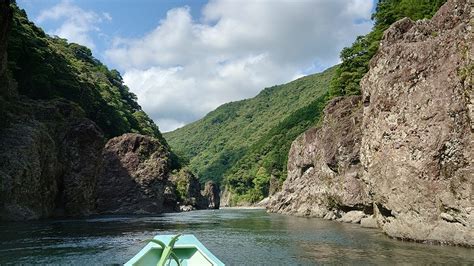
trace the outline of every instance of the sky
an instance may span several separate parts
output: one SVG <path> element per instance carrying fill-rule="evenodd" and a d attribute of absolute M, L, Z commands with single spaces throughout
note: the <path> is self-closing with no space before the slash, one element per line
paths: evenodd
<path fill-rule="evenodd" d="M 339 53 L 342 48 L 350 45 L 357 36 L 369 32 L 373 24 L 370 17 L 374 7 L 374 0 L 161 0 L 17 0 L 18 5 L 26 10 L 29 18 L 51 35 L 56 35 L 91 48 L 94 55 L 110 68 L 119 70 L 127 86 L 137 95 L 139 103 L 157 124 L 162 132 L 167 132 L 199 119 L 223 103 L 253 97 L 266 87 L 286 83 L 299 77 L 321 71 L 340 62 Z"/>

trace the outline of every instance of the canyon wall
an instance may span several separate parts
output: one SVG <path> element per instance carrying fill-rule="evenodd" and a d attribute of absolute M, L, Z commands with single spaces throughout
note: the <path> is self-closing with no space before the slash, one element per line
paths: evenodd
<path fill-rule="evenodd" d="M 294 142 L 290 152 L 288 166 L 288 177 L 281 191 L 272 198 L 268 206 L 269 211 L 291 214 L 314 216 L 353 222 L 358 222 L 371 218 L 374 225 L 395 238 L 470 246 L 474 246 L 474 205 L 472 196 L 474 179 L 473 96 L 473 2 L 466 0 L 449 0 L 431 20 L 412 21 L 406 18 L 394 23 L 385 33 L 378 52 L 371 61 L 369 71 L 361 82 L 362 98 L 360 103 L 353 97 L 334 100 L 326 109 L 325 118 L 320 127 L 307 131 Z"/>

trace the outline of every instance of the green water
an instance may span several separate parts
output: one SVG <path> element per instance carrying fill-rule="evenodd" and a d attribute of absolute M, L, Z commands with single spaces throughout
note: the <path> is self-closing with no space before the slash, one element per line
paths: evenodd
<path fill-rule="evenodd" d="M 474 264 L 474 250 L 465 248 L 428 245 L 392 240 L 376 230 L 361 228 L 357 225 L 345 224 L 318 219 L 302 218 L 273 214 L 268 214 L 263 210 L 245 210 L 226 209 L 214 211 L 197 211 L 186 213 L 165 214 L 158 216 L 103 216 L 87 219 L 51 220 L 30 222 L 0 223 L 0 264 L 12 263 L 59 264 L 89 265 L 94 264 L 123 264 L 145 245 L 143 241 L 159 234 L 191 233 L 196 235 L 207 248 L 228 265 L 304 265 L 327 264 L 446 264 Z"/>

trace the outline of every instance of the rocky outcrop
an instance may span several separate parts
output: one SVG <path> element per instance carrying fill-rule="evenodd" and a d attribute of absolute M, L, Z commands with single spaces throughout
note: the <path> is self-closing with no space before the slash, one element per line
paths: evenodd
<path fill-rule="evenodd" d="M 219 209 L 220 205 L 220 191 L 219 187 L 216 183 L 212 181 L 209 181 L 205 183 L 205 186 L 203 192 L 202 190 L 202 195 L 207 201 L 207 208 L 212 209 Z"/>
<path fill-rule="evenodd" d="M 310 129 L 294 141 L 290 150 L 288 164 L 288 177 L 283 186 L 282 191 L 273 196 L 268 205 L 268 209 L 274 212 L 317 217 L 327 217 L 331 219 L 339 218 L 343 212 L 354 210 L 364 210 L 371 214 L 371 204 L 364 184 L 361 179 L 362 167 L 360 163 L 359 154 L 361 134 L 362 109 L 360 96 L 352 96 L 347 98 L 338 98 L 330 102 L 324 112 L 324 121 L 319 128 Z"/>
<path fill-rule="evenodd" d="M 207 199 L 202 196 L 201 191 L 201 185 L 197 177 L 190 171 L 186 169 L 183 169 L 177 173 L 173 175 L 171 181 L 176 184 L 180 200 L 179 204 L 183 206 L 189 205 L 194 209 L 206 209 L 208 204 Z"/>
<path fill-rule="evenodd" d="M 375 216 L 383 231 L 391 236 L 399 238 L 474 246 L 474 204 L 473 200 L 474 164 L 474 126 L 472 113 L 473 95 L 472 78 L 473 72 L 473 5 L 466 0 L 449 0 L 431 20 L 413 21 L 406 19 L 397 22 L 386 31 L 378 52 L 371 62 L 370 70 L 361 83 L 364 106 L 361 159 L 364 170 L 363 179 L 369 186 L 375 209 Z"/>
<path fill-rule="evenodd" d="M 399 20 L 386 31 L 378 52 L 370 63 L 370 70 L 361 82 L 362 104 L 357 104 L 358 98 L 335 99 L 325 110 L 325 118 L 320 128 L 308 130 L 294 142 L 290 151 L 288 165 L 288 177 L 283 186 L 283 190 L 272 198 L 268 207 L 270 211 L 335 219 L 345 222 L 359 222 L 365 227 L 378 227 L 392 237 L 419 241 L 474 246 L 474 219 L 473 184 L 474 180 L 473 65 L 473 40 L 474 5 L 466 0 L 449 0 L 432 19 L 414 22 L 408 19 Z"/>
<path fill-rule="evenodd" d="M 171 175 L 170 182 L 172 186 L 170 190 L 174 189 L 177 196 L 178 209 L 182 211 L 188 211 L 198 209 L 219 209 L 219 195 L 220 191 L 218 185 L 211 181 L 206 182 L 203 190 L 201 190 L 201 185 L 197 177 L 192 172 L 185 168 L 182 168 L 179 172 L 175 172 Z"/>
<path fill-rule="evenodd" d="M 169 158 L 170 154 L 169 149 L 157 139 L 139 134 L 130 133 L 110 139 L 105 146 L 103 153 L 103 166 L 98 180 L 97 201 L 97 208 L 100 213 L 131 214 L 158 213 L 163 212 L 164 195 L 166 184 L 168 179 L 170 162 Z"/>
<path fill-rule="evenodd" d="M 0 131 L 0 220 L 14 220 L 35 219 L 49 217 L 53 215 L 86 215 L 92 213 L 95 208 L 95 181 L 100 163 L 97 154 L 101 153 L 103 142 L 103 135 L 93 122 L 85 118 L 81 110 L 75 105 L 69 102 L 61 100 L 43 101 L 33 101 L 21 98 L 16 101 L 8 103 L 6 107 L 7 111 L 5 119 L 12 121 Z"/>

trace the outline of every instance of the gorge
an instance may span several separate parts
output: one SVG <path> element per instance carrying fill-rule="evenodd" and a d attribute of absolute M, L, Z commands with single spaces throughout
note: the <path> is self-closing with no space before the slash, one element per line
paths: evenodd
<path fill-rule="evenodd" d="M 18 253 L 26 240 L 29 251 L 46 242 L 48 254 L 27 253 L 45 263 L 67 263 L 69 254 L 79 261 L 84 256 L 89 262 L 110 263 L 99 251 L 104 245 L 113 263 L 122 263 L 151 233 L 197 233 L 231 263 L 246 263 L 245 256 L 235 257 L 227 251 L 239 247 L 264 265 L 274 249 L 289 255 L 287 259 L 275 256 L 272 263 L 389 263 L 388 246 L 407 263 L 411 254 L 417 262 L 474 263 L 469 255 L 474 244 L 474 121 L 474 0 L 380 0 L 373 11 L 374 29 L 342 50 L 340 63 L 321 72 L 300 77 L 288 83 L 265 88 L 255 97 L 223 104 L 200 119 L 170 132 L 162 133 L 149 114 L 144 111 L 118 71 L 109 68 L 97 59 L 89 48 L 46 33 L 32 22 L 15 1 L 0 1 L 0 235 L 6 235 L 0 246 L 0 263 L 29 260 Z M 248 239 L 262 250 L 261 254 L 243 244 Z M 235 208 L 217 210 L 222 207 L 253 207 L 257 205 L 267 211 Z M 348 252 L 353 257 L 341 258 L 338 252 Z M 9 232 L 11 228 L 19 231 L 18 236 Z M 36 239 L 29 234 L 39 233 L 43 234 Z M 441 245 L 425 246 L 410 242 Z M 77 241 L 80 252 L 74 254 Z M 420 253 L 409 253 L 412 248 Z"/>

